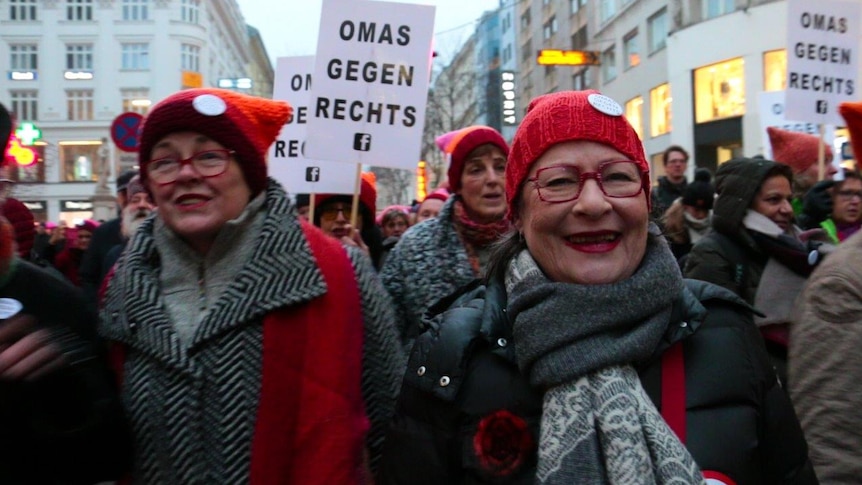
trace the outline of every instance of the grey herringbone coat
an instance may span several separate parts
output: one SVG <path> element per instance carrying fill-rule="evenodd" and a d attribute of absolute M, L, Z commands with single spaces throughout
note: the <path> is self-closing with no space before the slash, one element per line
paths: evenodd
<path fill-rule="evenodd" d="M 184 345 L 167 313 L 159 282 L 160 254 L 153 232 L 155 224 L 152 218 L 143 224 L 121 258 L 109 286 L 101 315 L 100 334 L 107 339 L 124 345 L 127 349 L 123 371 L 122 398 L 133 427 L 136 452 L 133 476 L 137 483 L 222 483 L 239 484 L 248 482 L 262 365 L 263 319 L 270 310 L 306 303 L 328 291 L 293 208 L 279 184 L 270 180 L 262 210 L 264 215 L 248 262 L 236 273 L 194 333 L 190 342 Z M 388 297 L 365 255 L 348 249 L 361 295 L 365 334 L 362 379 L 362 390 L 371 427 L 367 440 L 373 463 L 382 448 L 383 428 L 392 413 L 404 364 Z"/>
<path fill-rule="evenodd" d="M 381 278 L 395 305 L 396 322 L 403 342 L 408 348 L 421 332 L 421 318 L 431 305 L 476 278 L 464 246 L 453 224 L 454 206 L 457 196 L 449 197 L 436 218 L 427 220 L 410 228 L 390 252 L 381 271 Z"/>

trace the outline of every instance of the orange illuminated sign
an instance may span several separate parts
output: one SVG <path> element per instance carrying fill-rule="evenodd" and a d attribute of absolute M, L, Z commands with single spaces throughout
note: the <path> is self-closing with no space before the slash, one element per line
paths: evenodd
<path fill-rule="evenodd" d="M 203 81 L 202 74 L 198 72 L 188 71 L 182 71 L 182 86 L 185 88 L 199 88 L 203 86 Z"/>
<path fill-rule="evenodd" d="M 420 201 L 424 200 L 427 194 L 427 180 L 426 161 L 420 161 L 417 168 L 417 182 L 416 199 Z"/>
<path fill-rule="evenodd" d="M 538 51 L 537 62 L 540 65 L 569 65 L 573 66 L 586 65 L 599 65 L 599 60 L 598 53 L 590 51 L 558 50 L 546 49 Z"/>

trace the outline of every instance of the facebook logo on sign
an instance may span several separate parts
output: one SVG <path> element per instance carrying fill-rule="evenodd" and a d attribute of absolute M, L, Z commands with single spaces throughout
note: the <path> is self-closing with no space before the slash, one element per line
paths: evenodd
<path fill-rule="evenodd" d="M 819 114 L 826 114 L 828 111 L 828 102 L 825 100 L 817 100 L 816 103 L 816 112 Z"/>
<path fill-rule="evenodd" d="M 320 178 L 320 171 L 319 167 L 307 167 L 306 170 L 306 178 L 305 176 L 307 182 L 318 182 Z"/>
<path fill-rule="evenodd" d="M 371 148 L 371 135 L 366 133 L 355 133 L 353 145 L 353 149 L 359 151 L 369 151 Z"/>

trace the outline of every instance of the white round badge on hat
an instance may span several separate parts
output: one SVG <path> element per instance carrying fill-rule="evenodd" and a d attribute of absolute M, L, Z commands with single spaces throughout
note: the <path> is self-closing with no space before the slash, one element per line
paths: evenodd
<path fill-rule="evenodd" d="M 10 298 L 0 298 L 0 319 L 6 319 L 11 317 L 19 313 L 23 309 L 23 305 L 20 301 Z"/>
<path fill-rule="evenodd" d="M 588 96 L 588 101 L 591 106 L 600 112 L 610 116 L 620 116 L 624 113 L 622 107 L 614 100 L 607 96 L 601 94 L 593 93 Z"/>
<path fill-rule="evenodd" d="M 194 98 L 193 103 L 195 110 L 201 114 L 208 116 L 218 116 L 226 112 L 227 106 L 224 100 L 217 96 L 212 94 L 203 94 Z"/>

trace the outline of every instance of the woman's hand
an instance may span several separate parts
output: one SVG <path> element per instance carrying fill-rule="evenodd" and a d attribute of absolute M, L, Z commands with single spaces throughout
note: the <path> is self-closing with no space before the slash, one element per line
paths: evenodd
<path fill-rule="evenodd" d="M 38 327 L 36 319 L 29 315 L 18 314 L 5 320 L 0 323 L 0 380 L 34 380 L 51 373 L 63 367 L 66 363 L 66 359 L 60 347 L 52 337 L 51 332 L 46 329 Z"/>
<path fill-rule="evenodd" d="M 341 241 L 344 245 L 358 247 L 370 257 L 370 251 L 369 249 L 362 239 L 360 233 L 352 225 L 348 224 L 343 227 L 349 234 L 340 238 Z"/>

